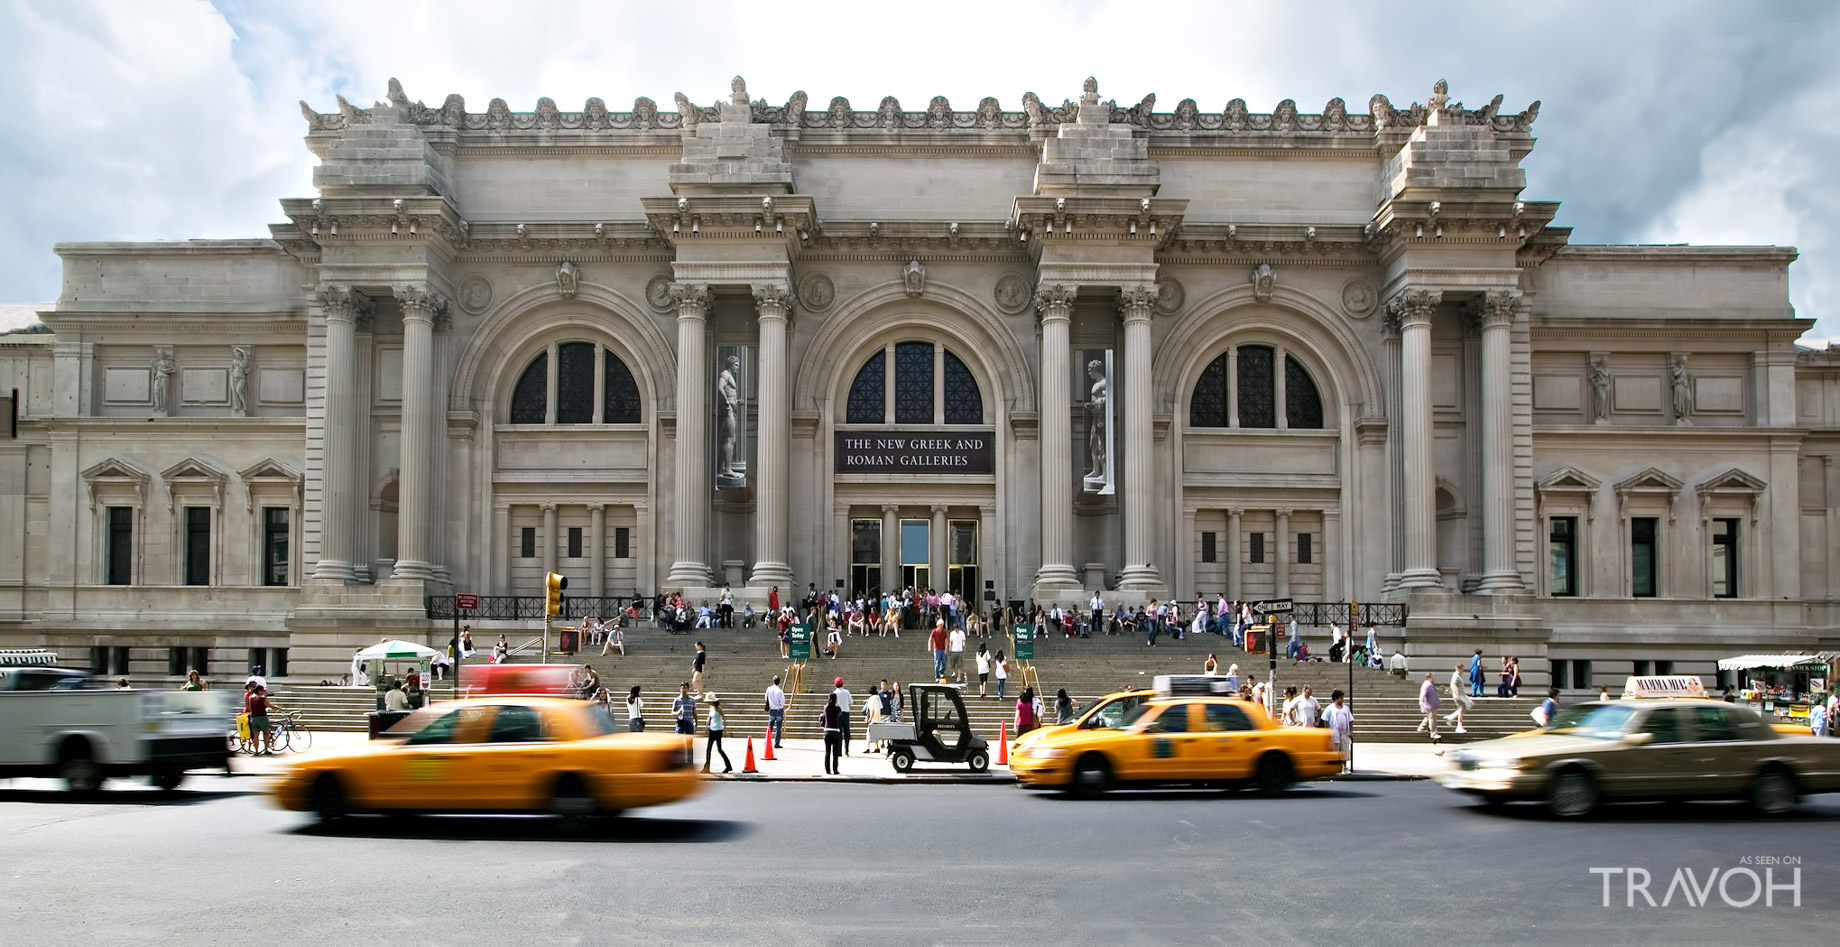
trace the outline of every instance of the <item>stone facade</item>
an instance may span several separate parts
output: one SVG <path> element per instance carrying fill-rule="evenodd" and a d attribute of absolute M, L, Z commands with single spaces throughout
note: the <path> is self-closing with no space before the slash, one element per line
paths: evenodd
<path fill-rule="evenodd" d="M 286 199 L 269 240 L 61 244 L 65 283 L 47 335 L 0 339 L 0 396 L 14 421 L 0 458 L 0 643 L 100 649 L 150 677 L 209 656 L 214 671 L 240 670 L 249 649 L 289 649 L 291 677 L 331 676 L 380 632 L 438 640 L 427 596 L 539 594 L 544 571 L 564 571 L 576 592 L 607 597 L 682 588 L 693 596 L 921 581 L 999 600 L 1229 596 L 1407 603 L 1411 654 L 1430 664 L 1472 649 L 1521 655 L 1531 683 L 1553 668 L 1570 685 L 1658 666 L 1706 674 L 1725 653 L 1839 644 L 1840 363 L 1793 345 L 1805 327 L 1786 299 L 1787 247 L 1571 246 L 1554 204 L 1521 196 L 1536 109 L 1465 108 L 1439 83 L 1425 104 L 1273 110 L 1102 102 L 1095 82 L 1057 107 L 1029 93 L 1016 113 L 987 98 L 966 112 L 937 97 L 922 111 L 753 100 L 739 78 L 723 101 L 562 111 L 547 97 L 531 112 L 412 103 L 393 80 L 386 101 L 306 114 L 318 196 Z M 475 622 L 488 634 L 531 622 Z"/>

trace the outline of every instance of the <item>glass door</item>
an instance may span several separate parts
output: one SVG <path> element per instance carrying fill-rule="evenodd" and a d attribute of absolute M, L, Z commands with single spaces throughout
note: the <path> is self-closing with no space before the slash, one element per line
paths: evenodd
<path fill-rule="evenodd" d="M 864 518 L 851 520 L 851 573 L 849 594 L 853 597 L 859 595 L 878 595 L 881 590 L 881 520 Z"/>
<path fill-rule="evenodd" d="M 979 583 L 978 552 L 978 523 L 974 520 L 952 520 L 947 523 L 947 562 L 948 566 L 947 589 L 974 608 L 978 608 L 981 591 Z"/>
<path fill-rule="evenodd" d="M 902 520 L 900 524 L 900 552 L 903 587 L 923 590 L 931 585 L 930 564 L 930 520 Z"/>

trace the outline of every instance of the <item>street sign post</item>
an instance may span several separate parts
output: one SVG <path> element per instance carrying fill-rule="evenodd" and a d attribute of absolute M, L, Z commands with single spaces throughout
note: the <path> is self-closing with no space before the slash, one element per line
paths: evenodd
<path fill-rule="evenodd" d="M 450 647 L 453 660 L 454 692 L 456 699 L 463 694 L 460 687 L 461 677 L 461 666 L 464 660 L 463 650 L 461 644 L 461 612 L 478 610 L 478 595 L 468 593 L 460 593 L 455 596 L 455 609 L 453 623 L 453 635 Z"/>
<path fill-rule="evenodd" d="M 1292 598 L 1278 598 L 1270 600 L 1255 601 L 1250 604 L 1251 611 L 1256 614 L 1265 613 L 1289 613 L 1293 611 L 1294 605 Z"/>

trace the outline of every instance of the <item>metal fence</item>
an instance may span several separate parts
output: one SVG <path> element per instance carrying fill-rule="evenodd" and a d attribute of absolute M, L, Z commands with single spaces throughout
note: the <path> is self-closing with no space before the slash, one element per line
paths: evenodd
<path fill-rule="evenodd" d="M 1289 617 L 1301 625 L 1320 626 L 1349 623 L 1349 602 L 1295 602 Z M 1405 603 L 1357 603 L 1354 608 L 1358 619 L 1353 623 L 1362 626 L 1402 626 L 1406 624 L 1407 610 Z"/>
<path fill-rule="evenodd" d="M 455 596 L 429 596 L 425 598 L 425 610 L 427 618 L 437 620 L 452 620 L 457 616 L 462 620 L 543 620 L 545 611 L 545 596 L 498 596 L 478 595 L 478 608 L 467 610 L 457 610 Z M 593 616 L 608 620 L 624 615 L 626 608 L 634 602 L 630 596 L 565 596 L 559 621 L 567 622 Z M 640 601 L 640 620 L 648 620 L 651 612 L 650 601 Z"/>

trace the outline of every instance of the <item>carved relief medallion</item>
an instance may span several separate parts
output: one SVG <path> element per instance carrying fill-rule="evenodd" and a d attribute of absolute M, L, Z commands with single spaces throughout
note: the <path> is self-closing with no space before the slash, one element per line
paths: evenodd
<path fill-rule="evenodd" d="M 476 273 L 468 276 L 461 281 L 458 294 L 461 307 L 471 313 L 477 314 L 483 312 L 492 302 L 494 289 L 488 278 L 481 274 Z"/>
<path fill-rule="evenodd" d="M 804 308 L 813 312 L 821 312 L 827 310 L 835 300 L 835 291 L 833 281 L 824 273 L 809 273 L 798 282 L 798 297 Z"/>
<path fill-rule="evenodd" d="M 1156 311 L 1164 315 L 1170 315 L 1179 311 L 1185 301 L 1185 287 L 1173 277 L 1164 276 L 1157 281 L 1158 294 L 1154 307 Z"/>
<path fill-rule="evenodd" d="M 675 309 L 675 303 L 671 295 L 672 277 L 666 273 L 653 277 L 645 286 L 645 297 L 648 305 L 661 313 L 670 312 Z"/>
<path fill-rule="evenodd" d="M 1375 310 L 1378 302 L 1378 292 L 1374 285 L 1366 280 L 1358 277 L 1348 280 L 1343 286 L 1341 295 L 1342 305 L 1346 314 L 1352 318 L 1365 318 Z"/>
<path fill-rule="evenodd" d="M 996 283 L 993 294 L 995 303 L 1000 310 L 1009 314 L 1020 313 L 1029 306 L 1033 293 L 1033 288 L 1028 278 L 1017 273 L 1009 273 L 1000 277 Z"/>

